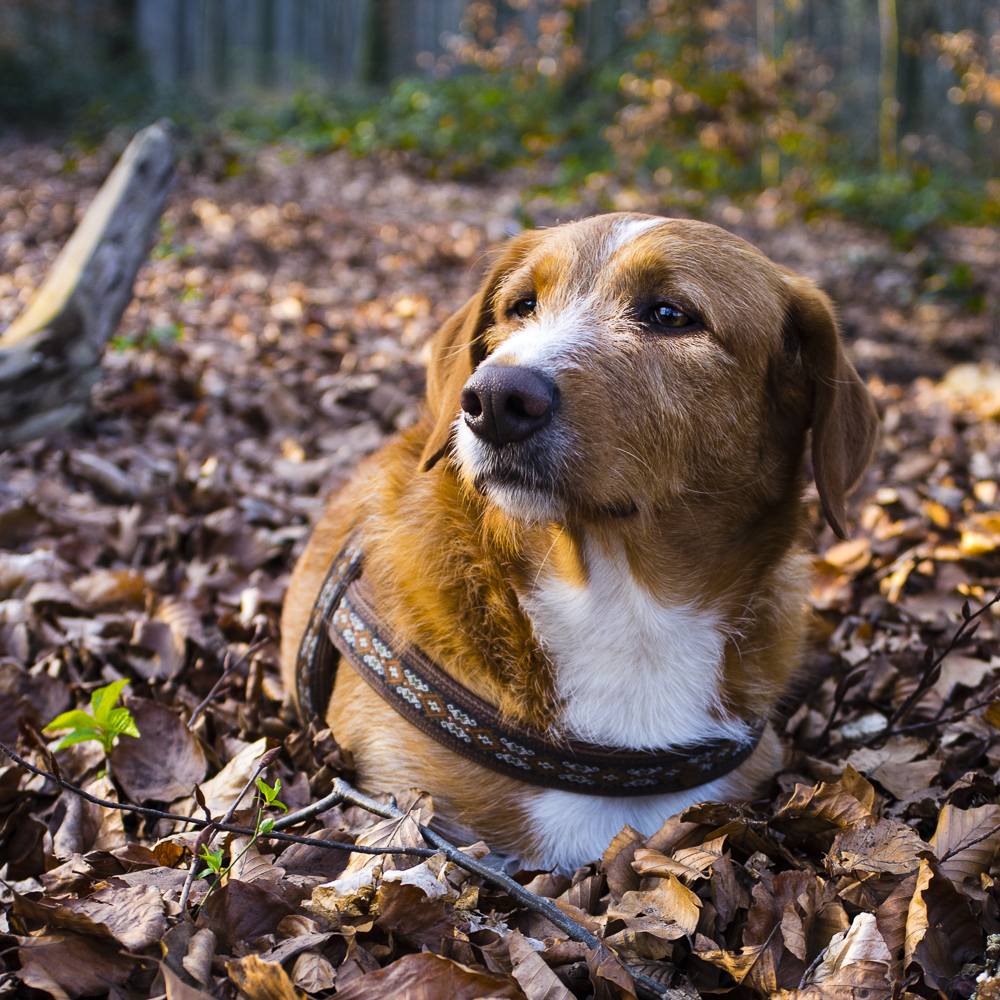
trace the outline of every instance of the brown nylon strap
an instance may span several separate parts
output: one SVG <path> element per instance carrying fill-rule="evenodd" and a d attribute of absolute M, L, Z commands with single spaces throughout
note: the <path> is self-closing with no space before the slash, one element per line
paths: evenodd
<path fill-rule="evenodd" d="M 511 722 L 444 673 L 418 649 L 402 647 L 376 613 L 360 575 L 362 561 L 357 550 L 345 549 L 334 562 L 322 587 L 300 647 L 296 674 L 301 710 L 306 717 L 324 714 L 336 673 L 335 646 L 361 677 L 399 714 L 447 748 L 490 769 L 528 783 L 588 794 L 620 797 L 675 792 L 705 784 L 733 770 L 753 752 L 763 732 L 764 722 L 753 723 L 746 740 L 719 740 L 656 751 L 642 751 L 604 747 L 568 740 L 556 741 L 544 733 Z"/>

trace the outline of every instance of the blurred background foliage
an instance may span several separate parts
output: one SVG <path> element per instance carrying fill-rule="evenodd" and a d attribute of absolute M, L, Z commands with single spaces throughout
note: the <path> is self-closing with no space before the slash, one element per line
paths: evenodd
<path fill-rule="evenodd" d="M 1000 215 L 1000 8 L 980 0 L 471 0 L 8 0 L 0 9 L 0 128 L 18 131 L 61 130 L 85 148 L 167 112 L 186 130 L 188 156 L 237 173 L 247 152 L 269 142 L 312 153 L 344 147 L 357 156 L 379 149 L 403 150 L 423 172 L 476 179 L 515 165 L 526 168 L 528 193 L 570 200 L 584 190 L 609 207 L 632 208 L 653 191 L 660 206 L 696 216 L 723 197 L 735 206 L 772 206 L 777 214 L 837 211 L 884 229 L 904 246 L 935 225 L 996 223 Z"/>

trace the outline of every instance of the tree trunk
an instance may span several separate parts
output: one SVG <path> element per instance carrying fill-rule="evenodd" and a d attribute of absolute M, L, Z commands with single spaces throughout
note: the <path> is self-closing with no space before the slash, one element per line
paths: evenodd
<path fill-rule="evenodd" d="M 879 0 L 880 63 L 879 68 L 879 149 L 880 169 L 884 172 L 897 170 L 897 118 L 899 111 L 899 104 L 896 98 L 898 66 L 898 29 L 896 0 Z"/>
<path fill-rule="evenodd" d="M 0 448 L 46 436 L 78 420 L 86 411 L 92 386 L 99 380 L 102 353 L 132 297 L 132 289 L 139 267 L 147 258 L 151 238 L 175 173 L 169 122 L 160 122 L 135 135 L 27 307 L 0 336 Z"/>

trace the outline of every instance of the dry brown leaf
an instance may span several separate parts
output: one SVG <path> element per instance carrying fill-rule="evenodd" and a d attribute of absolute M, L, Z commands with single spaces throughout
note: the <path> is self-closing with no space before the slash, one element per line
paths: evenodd
<path fill-rule="evenodd" d="M 718 836 L 695 847 L 683 848 L 674 851 L 673 860 L 683 865 L 687 868 L 692 868 L 700 872 L 709 872 L 722 856 L 727 835 Z"/>
<path fill-rule="evenodd" d="M 876 821 L 866 820 L 837 835 L 830 852 L 831 871 L 835 874 L 871 874 L 906 875 L 918 868 L 921 856 L 928 856 L 933 853 L 930 845 L 920 839 L 912 827 L 889 819 L 881 819 Z"/>
<path fill-rule="evenodd" d="M 279 882 L 285 874 L 285 869 L 272 864 L 272 856 L 261 855 L 255 843 L 251 842 L 247 837 L 235 836 L 230 843 L 231 856 L 235 859 L 230 872 L 231 877 L 246 883 L 254 883 L 273 884 Z"/>
<path fill-rule="evenodd" d="M 314 993 L 324 990 L 332 989 L 336 982 L 336 971 L 331 963 L 317 951 L 306 951 L 298 955 L 292 969 L 291 976 L 294 985 L 310 993 Z"/>
<path fill-rule="evenodd" d="M 668 875 L 691 879 L 708 877 L 704 871 L 677 861 L 658 851 L 641 848 L 636 848 L 632 863 L 632 867 L 640 877 L 660 877 Z"/>
<path fill-rule="evenodd" d="M 586 959 L 591 984 L 594 990 L 595 1000 L 603 1000 L 614 997 L 635 1000 L 636 989 L 631 975 L 620 958 L 607 946 L 601 944 L 587 953 Z"/>
<path fill-rule="evenodd" d="M 376 926 L 397 936 L 417 948 L 426 947 L 436 953 L 441 953 L 443 939 L 452 936 L 453 923 L 446 918 L 445 903 L 442 897 L 429 898 L 423 889 L 416 885 L 397 882 L 381 882 L 376 893 L 379 914 Z M 458 918 L 459 923 L 464 922 L 464 918 Z"/>
<path fill-rule="evenodd" d="M 848 764 L 840 781 L 831 783 L 823 782 L 811 788 L 802 784 L 797 784 L 789 798 L 775 814 L 774 823 L 786 826 L 798 837 L 831 832 L 838 829 L 850 828 L 872 815 L 874 789 Z"/>
<path fill-rule="evenodd" d="M 251 954 L 235 961 L 227 962 L 227 970 L 230 978 L 248 1000 L 307 1000 L 306 995 L 296 988 L 282 966 L 276 963 L 263 961 L 259 956 Z"/>
<path fill-rule="evenodd" d="M 230 953 L 233 946 L 251 941 L 266 934 L 274 933 L 281 920 L 292 912 L 294 907 L 267 883 L 246 883 L 231 878 L 221 889 L 214 890 L 208 898 L 202 912 L 206 914 L 218 939 L 220 952 Z"/>
<path fill-rule="evenodd" d="M 749 909 L 751 902 L 751 895 L 749 889 L 740 883 L 736 876 L 735 869 L 728 851 L 712 866 L 711 890 L 712 901 L 718 913 L 723 926 L 727 926 L 735 916 L 738 909 Z"/>
<path fill-rule="evenodd" d="M 935 870 L 935 862 L 921 860 L 914 893 L 909 904 L 907 916 L 904 963 L 907 969 L 913 962 L 920 966 L 928 983 L 936 989 L 947 990 L 953 977 L 963 962 L 971 960 L 982 953 L 983 943 L 982 929 L 972 913 L 967 897 L 958 891 L 947 877 Z"/>
<path fill-rule="evenodd" d="M 617 904 L 612 903 L 607 910 L 609 918 L 622 919 L 641 916 L 653 917 L 676 924 L 688 935 L 693 935 L 698 924 L 702 901 L 694 892 L 686 887 L 674 876 L 668 874 L 660 879 L 657 886 L 651 890 L 625 892 Z"/>
<path fill-rule="evenodd" d="M 226 813 L 257 769 L 258 760 L 270 747 L 268 738 L 262 738 L 254 743 L 245 747 L 216 775 L 200 786 L 207 805 L 213 817 L 221 818 Z M 186 803 L 177 807 L 174 811 L 184 811 Z M 194 801 L 191 800 L 190 809 L 193 813 Z"/>
<path fill-rule="evenodd" d="M 102 889 L 87 898 L 43 899 L 36 901 L 15 894 L 14 907 L 15 913 L 63 929 L 111 938 L 127 949 L 138 951 L 158 941 L 166 930 L 167 925 L 164 902 L 159 891 L 149 886 L 125 887 L 112 886 Z"/>
<path fill-rule="evenodd" d="M 211 995 L 183 982 L 177 974 L 164 963 L 162 963 L 160 969 L 164 982 L 166 1000 L 211 1000 Z"/>
<path fill-rule="evenodd" d="M 916 885 L 917 875 L 913 874 L 899 883 L 892 892 L 879 906 L 876 912 L 876 919 L 879 931 L 890 953 L 891 958 L 890 973 L 893 978 L 899 978 L 902 974 L 908 910 Z"/>
<path fill-rule="evenodd" d="M 49 992 L 58 999 L 60 995 L 71 997 L 99 995 L 107 991 L 109 983 L 120 984 L 127 979 L 135 965 L 137 959 L 121 954 L 117 943 L 90 936 L 61 932 L 28 937 L 17 937 L 18 955 L 21 965 L 17 975 L 26 985 Z"/>
<path fill-rule="evenodd" d="M 147 590 L 147 582 L 142 574 L 132 569 L 98 569 L 91 573 L 77 579 L 71 585 L 71 590 L 90 608 L 97 610 L 108 610 L 125 606 L 140 608 L 144 607 Z"/>
<path fill-rule="evenodd" d="M 214 986 L 212 975 L 212 962 L 216 949 L 216 935 L 208 928 L 203 927 L 197 930 L 191 939 L 188 945 L 187 953 L 182 960 L 182 967 L 193 979 L 205 986 Z"/>
<path fill-rule="evenodd" d="M 555 975 L 540 955 L 522 935 L 515 929 L 507 940 L 512 968 L 511 974 L 520 986 L 529 1000 L 573 1000 L 573 995 Z"/>
<path fill-rule="evenodd" d="M 127 841 L 120 811 L 91 803 L 66 790 L 62 793 L 66 808 L 64 819 L 53 838 L 53 852 L 58 857 L 68 857 L 74 854 L 84 854 L 94 850 L 110 851 L 125 845 Z M 94 796 L 117 802 L 117 792 L 106 776 L 87 784 L 83 790 Z"/>
<path fill-rule="evenodd" d="M 510 983 L 446 958 L 428 952 L 404 956 L 387 967 L 355 979 L 336 992 L 337 1000 L 406 1000 L 418 996 L 425 1000 L 477 1000 L 484 997 L 512 1000 L 523 1000 L 523 995 L 519 989 Z"/>
<path fill-rule="evenodd" d="M 927 741 L 898 735 L 889 738 L 881 749 L 858 748 L 847 757 L 845 762 L 869 778 L 877 781 L 898 799 L 904 799 L 914 792 L 927 788 L 942 766 L 941 761 L 934 759 L 915 762 L 914 758 L 926 752 L 928 747 Z"/>
<path fill-rule="evenodd" d="M 935 832 L 930 843 L 939 861 L 939 870 L 960 889 L 966 879 L 989 871 L 1000 843 L 1000 806 L 991 803 L 977 808 L 963 810 L 949 804 L 941 810 Z"/>
<path fill-rule="evenodd" d="M 112 752 L 111 759 L 113 774 L 133 802 L 156 801 L 169 802 L 192 794 L 194 785 L 204 779 L 208 763 L 201 745 L 180 719 L 163 705 L 146 699 L 130 697 L 125 700 L 141 735 L 141 739 L 121 739 Z"/>
<path fill-rule="evenodd" d="M 960 684 L 970 689 L 975 689 L 1000 666 L 1000 659 L 987 661 L 957 653 L 950 653 L 943 659 L 939 680 L 934 684 L 934 689 L 944 700 L 951 696 L 955 687 Z"/>

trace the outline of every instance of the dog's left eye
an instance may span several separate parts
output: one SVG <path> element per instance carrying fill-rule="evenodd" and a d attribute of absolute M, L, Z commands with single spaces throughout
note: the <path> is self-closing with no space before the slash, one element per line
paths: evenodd
<path fill-rule="evenodd" d="M 660 303 L 653 306 L 650 310 L 648 316 L 651 325 L 666 329 L 678 329 L 694 325 L 695 321 L 688 315 L 674 305 L 667 303 Z"/>
<path fill-rule="evenodd" d="M 536 300 L 532 297 L 526 297 L 514 303 L 511 311 L 520 318 L 526 318 L 532 315 L 536 308 Z"/>

